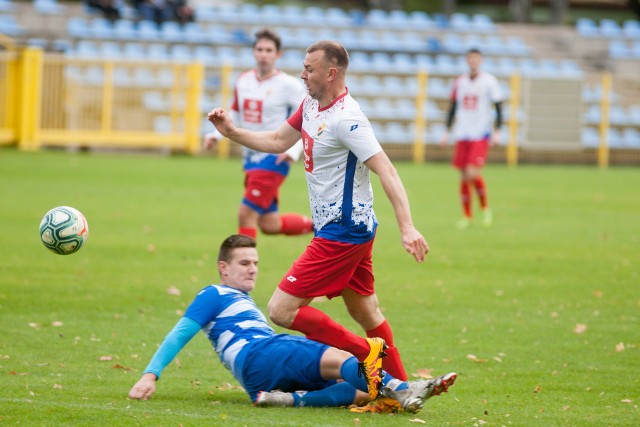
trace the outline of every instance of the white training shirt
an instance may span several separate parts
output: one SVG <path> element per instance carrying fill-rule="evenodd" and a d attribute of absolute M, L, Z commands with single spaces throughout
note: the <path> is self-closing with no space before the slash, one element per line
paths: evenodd
<path fill-rule="evenodd" d="M 278 70 L 270 76 L 264 79 L 259 79 L 256 70 L 252 69 L 239 75 L 234 88 L 234 99 L 231 107 L 237 126 L 253 131 L 268 131 L 278 129 L 282 124 L 298 107 L 306 95 L 306 90 L 301 80 Z M 250 169 L 267 157 L 275 155 L 252 150 L 244 147 L 243 154 L 246 169 Z M 301 145 L 296 145 L 288 152 L 295 160 L 300 156 Z"/>
<path fill-rule="evenodd" d="M 383 150 L 374 134 L 370 122 L 357 103 L 347 91 L 328 106 L 320 110 L 318 101 L 307 95 L 297 111 L 288 121 L 290 125 L 302 133 L 304 164 L 306 175 L 313 221 L 317 236 L 337 241 L 356 243 L 367 241 L 374 235 L 377 222 L 373 208 L 373 193 L 370 181 L 370 170 L 362 163 Z"/>
<path fill-rule="evenodd" d="M 481 72 L 472 80 L 467 73 L 456 79 L 453 85 L 451 100 L 456 102 L 454 133 L 456 140 L 479 140 L 487 138 L 491 135 L 494 126 L 495 116 L 495 103 L 502 101 L 503 97 L 497 79 L 489 73 Z"/>

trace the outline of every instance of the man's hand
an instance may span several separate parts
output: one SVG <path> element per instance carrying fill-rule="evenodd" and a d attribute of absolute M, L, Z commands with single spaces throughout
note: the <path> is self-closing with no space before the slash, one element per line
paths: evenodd
<path fill-rule="evenodd" d="M 207 118 L 216 128 L 223 136 L 228 137 L 230 133 L 235 130 L 235 126 L 231 117 L 224 109 L 220 108 L 216 108 L 209 112 Z"/>
<path fill-rule="evenodd" d="M 447 145 L 449 141 L 449 132 L 445 130 L 442 135 L 440 141 L 440 146 L 444 146 L 443 147 Z"/>
<path fill-rule="evenodd" d="M 501 134 L 499 129 L 495 129 L 492 134 L 491 141 L 491 145 L 495 145 L 499 144 Z"/>
<path fill-rule="evenodd" d="M 413 256 L 418 263 L 423 262 L 426 256 L 429 251 L 429 247 L 426 240 L 418 230 L 412 227 L 402 231 L 402 243 L 405 249 Z"/>
<path fill-rule="evenodd" d="M 218 139 L 216 133 L 211 132 L 213 133 L 208 133 L 203 137 L 202 146 L 204 150 L 209 150 L 213 149 L 218 141 Z"/>
<path fill-rule="evenodd" d="M 156 388 L 156 378 L 155 374 L 151 373 L 144 373 L 140 379 L 132 388 L 129 393 L 129 398 L 139 400 L 146 400 L 150 398 L 155 392 Z"/>
<path fill-rule="evenodd" d="M 291 164 L 295 161 L 294 160 L 287 152 L 278 154 L 276 159 L 275 164 L 278 165 L 284 162 Z"/>

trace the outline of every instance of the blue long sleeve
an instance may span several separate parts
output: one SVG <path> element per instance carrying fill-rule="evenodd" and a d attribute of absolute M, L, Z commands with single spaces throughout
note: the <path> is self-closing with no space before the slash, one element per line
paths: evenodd
<path fill-rule="evenodd" d="M 161 345 L 156 352 L 143 373 L 153 373 L 158 380 L 162 371 L 176 356 L 189 341 L 200 331 L 201 327 L 198 323 L 191 319 L 182 317 L 165 338 Z"/>

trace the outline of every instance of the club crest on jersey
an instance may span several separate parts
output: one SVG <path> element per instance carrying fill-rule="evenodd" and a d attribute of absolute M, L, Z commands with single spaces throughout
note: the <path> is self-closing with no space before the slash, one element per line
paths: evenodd
<path fill-rule="evenodd" d="M 357 129 L 359 125 L 358 124 L 354 124 L 356 125 L 352 125 L 350 128 L 350 131 L 353 131 Z"/>
<path fill-rule="evenodd" d="M 316 137 L 321 135 L 325 129 L 327 124 L 323 123 L 322 124 L 318 129 L 316 135 Z"/>

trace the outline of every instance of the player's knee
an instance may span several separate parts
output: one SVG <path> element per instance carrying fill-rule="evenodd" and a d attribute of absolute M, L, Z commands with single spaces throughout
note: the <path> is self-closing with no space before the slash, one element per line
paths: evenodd
<path fill-rule="evenodd" d="M 284 310 L 277 304 L 272 301 L 270 301 L 267 308 L 268 314 L 271 321 L 277 325 L 283 327 L 289 327 L 292 323 L 291 314 Z"/>

